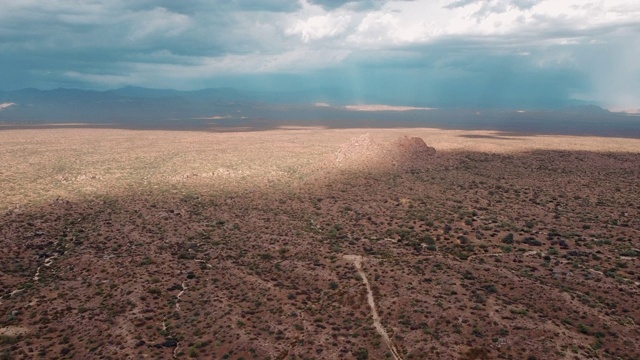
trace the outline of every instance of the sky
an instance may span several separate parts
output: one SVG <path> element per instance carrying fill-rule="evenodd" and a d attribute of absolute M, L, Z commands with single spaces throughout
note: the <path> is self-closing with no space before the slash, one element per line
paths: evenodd
<path fill-rule="evenodd" d="M 640 0 L 407 0 L 399 1 L 377 0 L 135 0 L 3 0 L 0 4 L 0 90 L 15 90 L 28 87 L 51 89 L 60 87 L 103 90 L 127 86 L 189 90 L 214 87 L 231 87 L 243 90 L 292 92 L 313 89 L 349 93 L 365 103 L 371 101 L 410 105 L 544 107 L 554 107 L 576 100 L 591 102 L 610 109 L 640 109 Z"/>

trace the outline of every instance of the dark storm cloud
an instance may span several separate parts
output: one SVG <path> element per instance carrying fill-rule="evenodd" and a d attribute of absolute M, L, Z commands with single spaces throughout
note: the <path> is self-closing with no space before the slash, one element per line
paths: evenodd
<path fill-rule="evenodd" d="M 240 86 L 246 89 L 295 90 L 304 87 L 340 88 L 364 99 L 388 99 L 399 103 L 431 101 L 444 104 L 549 104 L 579 96 L 614 104 L 634 104 L 640 96 L 636 78 L 640 78 L 640 4 L 631 0 L 611 0 L 607 2 L 582 2 L 578 0 L 460 0 L 441 2 L 429 0 L 300 0 L 226 0 L 140 0 L 135 2 L 122 0 L 4 0 L 0 9 L 0 90 L 15 89 L 31 86 L 47 88 L 62 87 L 110 88 L 128 85 L 189 89 L 220 86 Z"/>
<path fill-rule="evenodd" d="M 53 1 L 41 4 L 36 2 L 15 2 L 8 4 L 10 12 L 0 13 L 0 58 L 4 58 L 0 74 L 4 80 L 2 85 L 7 88 L 39 85 L 45 77 L 54 82 L 49 86 L 56 86 L 65 73 L 88 73 L 96 75 L 114 74 L 118 76 L 131 70 L 131 64 L 152 64 L 157 63 L 191 65 L 200 57 L 214 57 L 282 48 L 277 39 L 285 37 L 269 22 L 280 12 L 284 13 L 298 9 L 300 4 L 289 1 L 276 0 L 259 2 L 247 1 L 222 1 L 216 2 L 188 0 L 184 1 L 96 2 L 81 2 L 75 6 L 61 1 Z M 252 17 L 244 16 L 244 12 L 252 12 Z M 255 32 L 255 26 L 262 27 L 259 33 Z"/>

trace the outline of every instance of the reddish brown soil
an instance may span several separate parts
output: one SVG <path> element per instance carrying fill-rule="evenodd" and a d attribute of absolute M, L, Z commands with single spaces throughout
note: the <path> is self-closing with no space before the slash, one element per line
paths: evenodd
<path fill-rule="evenodd" d="M 0 355 L 5 358 L 158 359 L 170 358 L 289 359 L 391 359 L 391 349 L 374 327 L 366 287 L 349 255 L 359 255 L 382 323 L 401 359 L 473 359 L 640 358 L 640 267 L 640 147 L 632 140 L 607 139 L 597 151 L 576 150 L 599 143 L 578 138 L 517 138 L 513 140 L 463 137 L 457 132 L 438 137 L 425 129 L 423 139 L 399 138 L 397 131 L 371 135 L 319 132 L 240 134 L 236 140 L 263 137 L 262 147 L 248 142 L 245 147 L 290 158 L 250 158 L 238 142 L 222 157 L 235 159 L 243 166 L 222 166 L 220 162 L 208 169 L 163 160 L 157 168 L 146 169 L 149 153 L 166 135 L 149 132 L 108 134 L 110 143 L 124 146 L 137 137 L 146 145 L 128 153 L 78 153 L 75 158 L 87 162 L 64 167 L 74 174 L 52 181 L 16 158 L 31 148 L 21 161 L 38 164 L 61 160 L 65 147 L 44 136 L 21 138 L 32 147 L 20 144 L 19 131 L 1 149 L 0 158 L 17 167 L 3 170 L 2 210 L 0 217 Z M 308 153 L 287 152 L 280 142 L 293 136 Z M 193 142 L 184 142 L 185 149 L 204 147 L 199 134 L 191 134 Z M 539 141 L 534 147 L 503 144 L 508 142 Z M 161 155 L 169 158 L 181 156 L 178 146 Z M 129 162 L 104 164 L 116 154 Z M 266 181 L 258 175 L 266 169 L 274 177 Z M 32 182 L 38 191 L 30 198 L 28 189 Z M 52 153 L 37 153 L 37 147 L 52 149 Z M 194 159 L 212 154 L 194 151 Z M 143 173 L 126 172 L 127 166 Z M 201 176 L 206 170 L 219 175 Z M 94 190 L 80 191 L 90 183 Z"/>

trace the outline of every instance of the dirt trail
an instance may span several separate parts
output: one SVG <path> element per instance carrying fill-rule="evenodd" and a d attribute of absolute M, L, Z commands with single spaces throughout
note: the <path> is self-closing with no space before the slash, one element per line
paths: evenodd
<path fill-rule="evenodd" d="M 480 254 L 472 255 L 468 257 L 467 258 L 468 261 L 474 259 L 474 258 L 493 257 L 497 257 L 506 255 L 506 253 L 493 253 L 489 254 Z"/>
<path fill-rule="evenodd" d="M 344 259 L 353 262 L 367 289 L 367 293 L 368 303 L 371 309 L 371 314 L 374 327 L 381 337 L 389 349 L 392 355 L 395 360 L 402 360 L 402 357 L 394 345 L 382 324 L 376 308 L 375 302 L 371 288 L 365 273 L 362 268 L 362 263 L 363 259 L 362 256 L 356 255 L 344 255 Z"/>
<path fill-rule="evenodd" d="M 187 289 L 186 285 L 185 287 L 185 282 L 181 282 L 182 290 L 177 294 L 176 299 L 175 309 L 176 311 L 180 311 L 180 304 L 179 304 L 181 296 L 182 296 Z"/>
<path fill-rule="evenodd" d="M 53 264 L 53 260 L 57 255 L 55 254 L 50 257 L 46 258 L 43 265 L 38 267 L 36 272 L 33 278 L 34 281 L 38 281 L 39 279 L 40 271 L 42 267 L 43 266 L 48 267 L 52 265 Z"/>
<path fill-rule="evenodd" d="M 0 328 L 0 336 L 8 336 L 12 337 L 17 336 L 28 334 L 30 331 L 29 329 L 25 327 L 15 326 L 8 326 Z"/>
<path fill-rule="evenodd" d="M 176 312 L 180 311 L 180 299 L 181 297 L 187 289 L 186 285 L 185 287 L 185 282 L 181 283 L 182 290 L 177 294 L 176 299 L 175 310 Z M 173 352 L 173 358 L 177 358 L 180 346 L 180 342 L 176 342 L 176 345 Z M 163 321 L 163 326 L 166 331 L 166 326 L 164 322 Z"/>
<path fill-rule="evenodd" d="M 57 255 L 55 253 L 54 255 L 50 257 L 45 259 L 44 264 L 38 267 L 33 277 L 33 281 L 39 281 L 40 271 L 42 267 L 43 266 L 48 267 L 52 265 L 53 263 L 53 259 L 55 259 Z M 16 289 L 12 291 L 9 295 L 11 297 L 16 294 L 24 291 L 25 289 L 26 288 L 22 288 L 20 289 Z M 3 305 L 2 301 L 0 301 L 0 305 Z"/>

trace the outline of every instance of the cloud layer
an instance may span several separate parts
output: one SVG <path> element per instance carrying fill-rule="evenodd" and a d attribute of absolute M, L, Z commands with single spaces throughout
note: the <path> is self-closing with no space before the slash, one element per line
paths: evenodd
<path fill-rule="evenodd" d="M 133 2 L 121 0 L 5 0 L 0 8 L 0 75 L 5 90 L 27 87 L 53 88 L 58 87 L 109 88 L 130 85 L 187 89 L 222 86 L 239 86 L 247 89 L 293 91 L 301 87 L 331 88 L 362 94 L 363 102 L 372 98 L 414 104 L 449 103 L 456 106 L 507 105 L 553 106 L 569 99 L 582 99 L 617 108 L 640 108 L 640 6 L 636 0 L 583 1 L 579 0 L 410 0 L 398 1 L 368 0 L 355 1 L 335 0 L 267 0 L 263 1 L 145 0 Z"/>

